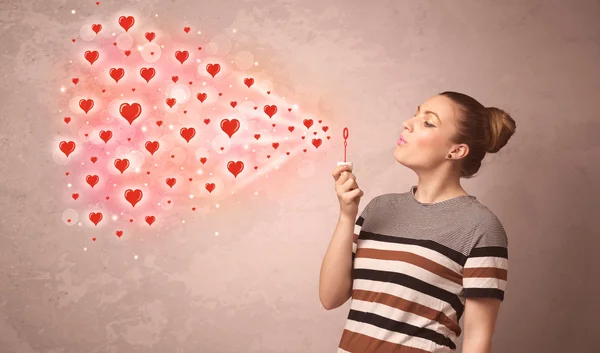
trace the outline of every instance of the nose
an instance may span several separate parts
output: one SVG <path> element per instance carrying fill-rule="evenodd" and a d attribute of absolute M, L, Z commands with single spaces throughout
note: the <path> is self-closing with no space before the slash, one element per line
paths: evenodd
<path fill-rule="evenodd" d="M 411 124 L 412 119 L 407 119 L 409 120 L 405 120 L 402 124 L 405 130 L 407 130 L 411 131 L 412 127 L 412 122 Z"/>

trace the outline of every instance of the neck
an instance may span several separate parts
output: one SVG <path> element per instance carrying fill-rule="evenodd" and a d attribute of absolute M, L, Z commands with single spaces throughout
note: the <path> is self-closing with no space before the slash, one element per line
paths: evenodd
<path fill-rule="evenodd" d="M 415 197 L 419 202 L 428 203 L 434 203 L 446 200 L 459 196 L 468 195 L 468 194 L 462 187 L 460 183 L 460 177 L 446 174 L 444 176 L 437 173 L 421 173 L 417 175 L 419 179 L 418 181 L 417 188 L 415 192 Z"/>

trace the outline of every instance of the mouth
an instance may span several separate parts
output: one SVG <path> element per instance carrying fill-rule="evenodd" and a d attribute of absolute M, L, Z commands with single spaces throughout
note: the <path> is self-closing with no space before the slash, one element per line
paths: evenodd
<path fill-rule="evenodd" d="M 401 135 L 397 142 L 398 145 L 402 145 L 407 143 Z"/>

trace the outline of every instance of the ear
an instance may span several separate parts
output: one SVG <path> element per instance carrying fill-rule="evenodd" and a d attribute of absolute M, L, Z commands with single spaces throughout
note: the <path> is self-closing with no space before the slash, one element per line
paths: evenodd
<path fill-rule="evenodd" d="M 469 149 L 468 145 L 464 144 L 457 144 L 459 145 L 454 145 L 450 152 L 452 155 L 452 159 L 461 159 L 465 158 L 468 154 L 469 153 Z"/>

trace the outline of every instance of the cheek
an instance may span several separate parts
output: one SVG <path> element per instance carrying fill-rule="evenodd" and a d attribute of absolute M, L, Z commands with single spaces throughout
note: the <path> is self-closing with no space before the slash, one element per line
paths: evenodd
<path fill-rule="evenodd" d="M 435 149 L 439 148 L 443 145 L 443 141 L 439 135 L 431 133 L 425 133 L 427 134 L 422 134 L 415 142 L 416 147 L 420 148 L 421 149 Z"/>

